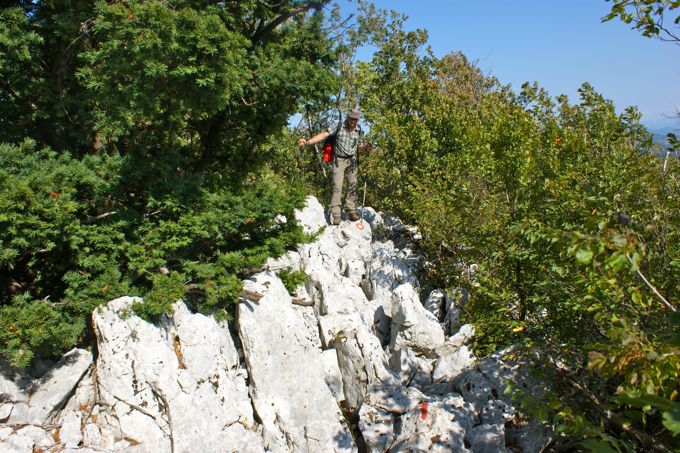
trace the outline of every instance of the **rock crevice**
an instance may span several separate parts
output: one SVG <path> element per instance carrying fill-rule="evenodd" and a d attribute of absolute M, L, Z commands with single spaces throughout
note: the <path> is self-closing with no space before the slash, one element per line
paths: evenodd
<path fill-rule="evenodd" d="M 435 291 L 422 303 L 414 267 L 418 260 L 410 240 L 419 233 L 391 216 L 383 217 L 370 208 L 363 209 L 362 221 L 326 227 L 323 207 L 312 196 L 296 217 L 307 233 L 319 232 L 317 240 L 266 264 L 264 270 L 244 281 L 244 291 L 233 326 L 190 311 L 181 300 L 174 305 L 174 313 L 155 325 L 129 314 L 134 298 L 126 297 L 114 300 L 92 313 L 99 353 L 95 364 L 89 351 L 72 350 L 39 381 L 7 369 L 0 373 L 0 450 L 11 452 L 53 451 L 170 452 L 314 452 L 507 451 L 511 441 L 514 450 L 535 451 L 548 436 L 539 426 L 517 425 L 516 409 L 502 391 L 508 379 L 535 386 L 521 367 L 508 363 L 502 351 L 479 361 L 465 345 L 475 333 L 471 326 L 458 326 L 460 303 L 443 291 Z M 275 272 L 285 268 L 305 272 L 308 281 L 291 296 Z"/>

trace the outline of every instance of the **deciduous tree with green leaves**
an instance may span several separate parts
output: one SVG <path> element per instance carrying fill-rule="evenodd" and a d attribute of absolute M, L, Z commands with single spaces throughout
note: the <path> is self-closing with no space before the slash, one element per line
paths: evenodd
<path fill-rule="evenodd" d="M 653 37 L 680 44 L 680 1 L 674 0 L 605 0 L 613 3 L 609 14 L 604 17 L 602 21 L 608 21 L 616 18 L 627 24 L 632 24 L 633 28 L 641 32 L 644 37 Z"/>
<path fill-rule="evenodd" d="M 488 76 L 459 53 L 437 59 L 428 54 L 425 34 L 401 32 L 398 28 L 390 30 L 361 75 L 363 108 L 379 147 L 366 164 L 366 175 L 373 189 L 370 202 L 379 208 L 392 210 L 421 228 L 427 275 L 433 286 L 464 289 L 470 294 L 464 317 L 477 326 L 476 347 L 481 354 L 518 342 L 530 350 L 540 350 L 545 361 L 542 368 L 555 386 L 541 402 L 518 394 L 524 408 L 565 435 L 559 441 L 562 447 L 581 445 L 596 450 L 677 449 L 679 353 L 675 296 L 679 293 L 680 238 L 676 233 L 680 224 L 680 166 L 673 159 L 664 167 L 654 154 L 651 136 L 640 123 L 640 114 L 632 107 L 617 115 L 613 105 L 588 84 L 582 85 L 575 105 L 563 96 L 553 98 L 536 84 L 525 84 L 519 93 Z"/>

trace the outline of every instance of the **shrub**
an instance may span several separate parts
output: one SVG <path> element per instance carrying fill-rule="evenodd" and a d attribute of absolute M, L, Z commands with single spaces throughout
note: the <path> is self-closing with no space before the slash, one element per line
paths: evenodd
<path fill-rule="evenodd" d="M 293 294 L 300 285 L 304 284 L 306 280 L 306 276 L 303 272 L 290 270 L 291 269 L 283 269 L 277 274 L 290 294 Z"/>
<path fill-rule="evenodd" d="M 544 418 L 590 448 L 621 448 L 625 445 L 648 448 L 656 443 L 677 447 L 679 355 L 677 340 L 670 340 L 678 326 L 671 315 L 675 308 L 668 300 L 679 293 L 680 228 L 680 167 L 675 159 L 662 166 L 655 156 L 650 134 L 639 124 L 640 114 L 632 107 L 617 115 L 613 105 L 586 83 L 580 89 L 580 103 L 571 105 L 566 97 L 552 98 L 536 85 L 525 85 L 518 94 L 487 76 L 458 53 L 438 60 L 419 54 L 412 38 L 395 32 L 393 40 L 387 40 L 365 70 L 364 110 L 382 151 L 372 155 L 365 172 L 373 188 L 371 203 L 379 208 L 393 210 L 420 227 L 431 285 L 447 288 L 462 287 L 470 293 L 464 319 L 477 325 L 476 349 L 482 354 L 518 342 L 542 353 L 549 363 L 561 364 L 566 385 L 555 385 L 556 402 L 543 401 L 526 407 L 542 407 Z M 592 409 L 593 398 L 575 398 L 575 388 L 601 402 L 602 411 Z M 472 262 L 478 266 L 474 275 L 464 271 Z"/>

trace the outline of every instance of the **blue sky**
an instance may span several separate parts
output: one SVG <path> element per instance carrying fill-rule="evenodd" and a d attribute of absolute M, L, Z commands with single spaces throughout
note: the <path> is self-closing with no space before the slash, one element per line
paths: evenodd
<path fill-rule="evenodd" d="M 646 38 L 619 21 L 601 22 L 601 18 L 608 12 L 611 4 L 601 0 L 373 0 L 378 7 L 392 9 L 408 15 L 407 29 L 423 28 L 428 31 L 431 46 L 438 57 L 450 52 L 461 51 L 481 68 L 496 77 L 503 83 L 519 88 L 524 81 L 536 81 L 553 95 L 567 94 L 572 102 L 577 102 L 577 89 L 586 80 L 608 99 L 613 100 L 619 112 L 629 105 L 636 105 L 643 114 L 643 122 L 653 128 L 670 126 L 680 129 L 680 120 L 663 119 L 680 110 L 680 46 L 659 40 Z"/>

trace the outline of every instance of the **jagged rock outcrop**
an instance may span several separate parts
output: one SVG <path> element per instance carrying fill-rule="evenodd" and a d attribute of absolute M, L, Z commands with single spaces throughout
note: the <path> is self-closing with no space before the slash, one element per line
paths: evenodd
<path fill-rule="evenodd" d="M 465 301 L 463 295 L 435 290 L 422 302 L 414 269 L 419 259 L 410 242 L 419 232 L 391 216 L 384 217 L 368 207 L 362 210 L 363 221 L 327 227 L 323 207 L 312 197 L 296 216 L 307 233 L 318 233 L 316 240 L 267 263 L 261 272 L 244 281 L 244 295 L 232 324 L 191 312 L 181 300 L 174 305 L 174 313 L 154 325 L 132 314 L 133 297 L 119 298 L 95 311 L 92 318 L 97 338 L 97 358 L 93 364 L 91 352 L 74 349 L 38 380 L 0 363 L 0 451 L 133 452 L 368 452 L 452 451 L 461 452 L 522 451 L 537 451 L 547 442 L 547 435 L 540 426 L 519 423 L 511 400 L 503 392 L 507 379 L 540 393 L 540 386 L 530 378 L 525 365 L 507 359 L 507 350 L 479 360 L 466 345 L 475 333 L 471 326 L 460 326 L 460 311 Z M 305 272 L 308 281 L 290 296 L 276 273 L 286 268 Z"/>
<path fill-rule="evenodd" d="M 308 451 L 349 452 L 356 450 L 349 430 L 339 407 L 325 379 L 326 374 L 322 352 L 316 345 L 319 341 L 308 338 L 303 317 L 293 307 L 290 296 L 280 280 L 271 271 L 255 275 L 247 283 L 246 288 L 249 293 L 263 295 L 258 301 L 248 300 L 238 306 L 238 328 L 250 376 L 250 393 L 256 411 L 262 423 L 265 445 L 272 452 Z"/>
<path fill-rule="evenodd" d="M 113 417 L 119 422 L 110 428 L 120 430 L 120 437 L 146 446 L 155 445 L 158 451 L 208 451 L 216 445 L 231 445 L 239 451 L 264 451 L 261 440 L 251 429 L 255 423 L 247 387 L 245 370 L 238 368 L 238 356 L 226 323 L 219 323 L 210 317 L 190 313 L 182 302 L 175 304 L 173 317 L 154 325 L 126 313 L 133 302 L 131 298 L 123 298 L 112 302 L 92 315 L 97 335 L 99 354 L 96 370 L 96 384 L 101 402 L 99 412 Z"/>

